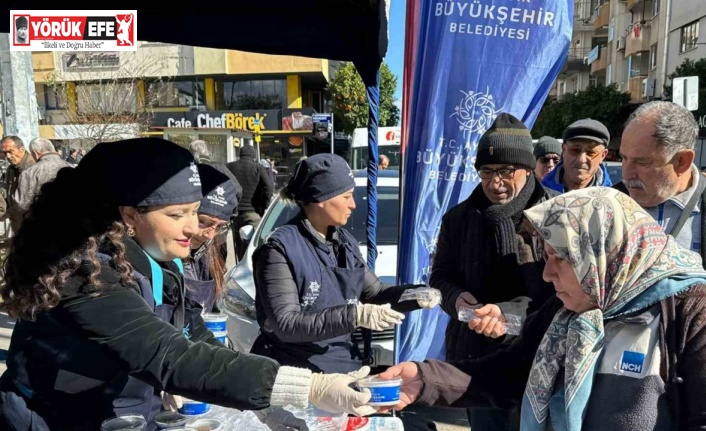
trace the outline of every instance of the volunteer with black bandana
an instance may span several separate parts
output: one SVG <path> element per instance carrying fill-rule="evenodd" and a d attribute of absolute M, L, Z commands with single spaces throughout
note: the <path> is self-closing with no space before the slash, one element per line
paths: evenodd
<path fill-rule="evenodd" d="M 353 174 L 344 159 L 334 154 L 317 154 L 298 163 L 287 185 L 280 192 L 280 197 L 302 208 L 299 215 L 273 232 L 267 240 L 253 255 L 253 265 L 256 289 L 256 310 L 260 333 L 250 352 L 274 358 L 282 364 L 308 368 L 314 371 L 335 372 L 349 372 L 360 367 L 363 359 L 358 345 L 351 337 L 357 327 L 380 331 L 400 323 L 404 316 L 401 312 L 437 306 L 440 300 L 440 292 L 436 291 L 433 299 L 420 301 L 398 301 L 406 289 L 420 287 L 413 285 L 389 286 L 368 269 L 353 235 L 343 228 L 356 205 L 353 196 L 355 185 Z"/>
<path fill-rule="evenodd" d="M 180 260 L 190 255 L 191 239 L 198 228 L 197 213 L 202 196 L 200 174 L 191 153 L 175 144 L 155 137 L 99 144 L 74 168 L 62 168 L 54 181 L 47 183 L 29 209 L 25 222 L 14 238 L 0 292 L 5 310 L 18 319 L 7 356 L 7 370 L 0 378 L 0 429 L 13 431 L 98 430 L 104 420 L 123 414 L 142 414 L 148 421 L 148 430 L 155 429 L 154 416 L 162 409 L 161 392 L 243 410 L 290 404 L 306 407 L 307 401 L 327 411 L 369 414 L 375 411 L 367 405 L 371 394 L 354 391 L 348 385 L 370 373 L 366 367 L 351 375 L 316 375 L 305 369 L 281 366 L 269 358 L 235 352 L 222 346 L 205 327 L 200 315 L 189 317 L 185 303 Z"/>

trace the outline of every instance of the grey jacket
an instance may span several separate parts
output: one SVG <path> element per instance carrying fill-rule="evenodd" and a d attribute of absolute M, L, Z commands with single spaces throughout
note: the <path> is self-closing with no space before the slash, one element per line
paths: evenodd
<path fill-rule="evenodd" d="M 56 176 L 59 170 L 65 167 L 70 167 L 71 165 L 62 159 L 58 153 L 48 153 L 41 156 L 36 163 L 23 171 L 20 176 L 18 186 L 12 197 L 19 209 L 24 212 L 27 211 L 35 197 L 39 192 L 42 185 L 53 180 Z"/>

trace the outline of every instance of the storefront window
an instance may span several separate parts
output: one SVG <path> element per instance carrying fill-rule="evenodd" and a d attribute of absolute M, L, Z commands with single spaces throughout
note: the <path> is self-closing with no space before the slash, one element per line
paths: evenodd
<path fill-rule="evenodd" d="M 63 85 L 50 86 L 44 85 L 45 105 L 47 109 L 68 109 L 68 103 L 67 90 L 65 86 Z"/>
<path fill-rule="evenodd" d="M 154 82 L 146 82 L 145 97 L 145 101 L 148 106 L 155 107 L 193 107 L 205 104 L 204 91 L 204 81 L 194 80 L 192 81 Z"/>
<path fill-rule="evenodd" d="M 218 82 L 216 88 L 219 105 L 219 109 L 230 110 L 273 109 L 281 109 L 286 107 L 287 95 L 286 80 L 262 80 Z"/>
<path fill-rule="evenodd" d="M 186 132 L 182 133 L 174 132 L 165 132 L 165 138 L 183 147 L 188 149 L 190 143 L 196 140 L 204 140 L 211 151 L 211 159 L 213 162 L 228 163 L 227 156 L 228 134 L 220 133 L 206 133 Z"/>

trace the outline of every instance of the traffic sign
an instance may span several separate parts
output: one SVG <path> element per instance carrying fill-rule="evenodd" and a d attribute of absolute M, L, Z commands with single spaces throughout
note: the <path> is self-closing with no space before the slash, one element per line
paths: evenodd
<path fill-rule="evenodd" d="M 314 113 L 312 116 L 312 119 L 314 123 L 329 123 L 332 121 L 331 114 Z"/>
<path fill-rule="evenodd" d="M 674 103 L 684 107 L 690 111 L 697 111 L 699 108 L 699 101 L 698 97 L 699 93 L 699 76 L 693 76 L 689 77 L 681 77 L 672 79 L 673 96 L 672 101 Z"/>

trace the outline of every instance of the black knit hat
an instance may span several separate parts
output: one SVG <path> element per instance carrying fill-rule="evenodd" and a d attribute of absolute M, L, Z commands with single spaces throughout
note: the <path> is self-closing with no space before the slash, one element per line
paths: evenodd
<path fill-rule="evenodd" d="M 518 119 L 508 113 L 500 113 L 490 128 L 481 136 L 476 156 L 475 167 L 478 171 L 483 165 L 493 164 L 521 165 L 533 170 L 537 162 L 533 153 L 532 136 L 524 124 Z"/>
<path fill-rule="evenodd" d="M 548 136 L 544 136 L 539 139 L 537 143 L 534 147 L 534 154 L 536 159 L 538 159 L 546 154 L 552 154 L 562 155 L 562 144 L 556 139 L 552 137 Z"/>

